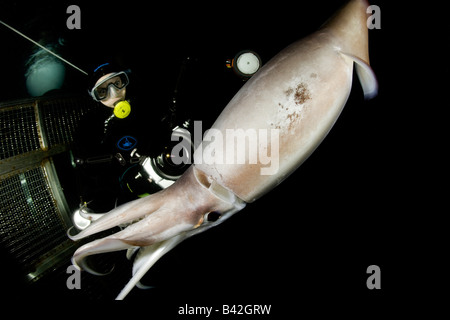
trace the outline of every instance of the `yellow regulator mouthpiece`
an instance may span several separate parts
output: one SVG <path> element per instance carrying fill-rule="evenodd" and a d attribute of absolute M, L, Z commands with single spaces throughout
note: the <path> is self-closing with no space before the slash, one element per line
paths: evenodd
<path fill-rule="evenodd" d="M 122 119 L 127 117 L 130 114 L 131 110 L 131 106 L 129 102 L 127 101 L 121 101 L 117 103 L 114 108 L 114 115 L 118 118 Z"/>

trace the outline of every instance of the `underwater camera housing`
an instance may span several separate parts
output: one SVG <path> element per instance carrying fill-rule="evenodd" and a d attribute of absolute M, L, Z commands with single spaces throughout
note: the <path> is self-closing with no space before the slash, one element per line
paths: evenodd
<path fill-rule="evenodd" d="M 163 151 L 154 156 L 140 156 L 135 148 L 131 153 L 130 159 L 121 158 L 123 165 L 130 164 L 130 166 L 119 178 L 120 187 L 126 193 L 141 198 L 169 187 L 186 171 L 192 162 L 194 147 L 189 131 L 179 127 L 175 127 L 172 132 L 172 141 L 164 146 Z M 82 230 L 88 227 L 92 221 L 100 217 L 103 214 L 96 214 L 90 210 L 87 206 L 80 204 L 80 209 L 73 212 L 72 220 L 74 225 L 78 230 Z M 106 161 L 116 161 L 117 155 L 114 157 L 110 157 L 106 160 L 101 159 L 98 163 L 103 163 Z M 182 147 L 176 154 L 173 152 L 175 145 L 181 145 Z M 183 143 L 179 144 L 180 139 L 183 139 Z M 91 160 L 88 165 L 93 162 Z"/>
<path fill-rule="evenodd" d="M 150 158 L 146 158 L 142 165 L 152 181 L 161 187 L 166 188 L 172 184 L 182 175 L 192 162 L 192 158 L 194 150 L 194 145 L 191 139 L 191 136 L 188 131 L 177 126 L 172 133 L 172 142 L 164 147 L 163 151 L 155 157 Z M 174 147 L 179 144 L 180 139 L 186 142 L 182 146 L 181 154 L 175 154 L 172 152 Z M 178 157 L 182 157 L 184 159 L 179 159 Z"/>

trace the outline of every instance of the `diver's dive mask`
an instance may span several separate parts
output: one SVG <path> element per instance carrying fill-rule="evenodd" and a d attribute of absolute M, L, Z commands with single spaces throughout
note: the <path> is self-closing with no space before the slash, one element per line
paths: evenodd
<path fill-rule="evenodd" d="M 94 100 L 99 101 L 104 100 L 108 98 L 117 93 L 117 90 L 120 90 L 124 88 L 129 84 L 129 80 L 127 74 L 123 71 L 112 74 L 94 86 L 90 92 L 90 94 Z"/>

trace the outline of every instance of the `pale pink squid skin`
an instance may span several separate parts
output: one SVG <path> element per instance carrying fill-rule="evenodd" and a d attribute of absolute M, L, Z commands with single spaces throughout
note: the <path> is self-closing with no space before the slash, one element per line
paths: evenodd
<path fill-rule="evenodd" d="M 240 198 L 247 202 L 252 202 L 271 190 L 296 169 L 315 149 L 325 137 L 339 116 L 349 96 L 352 84 L 353 65 L 355 61 L 366 98 L 377 94 L 377 85 L 375 77 L 369 66 L 367 18 L 366 10 L 368 6 L 367 1 L 353 0 L 315 33 L 289 46 L 274 57 L 256 74 L 247 82 L 228 104 L 212 127 L 221 131 L 236 128 L 263 130 L 279 129 L 279 167 L 276 174 L 262 175 L 259 170 L 267 166 L 241 164 L 231 165 L 227 163 L 210 165 L 197 163 L 195 167 L 202 171 L 220 184 L 231 190 Z"/>
<path fill-rule="evenodd" d="M 97 220 L 90 226 L 76 235 L 69 235 L 72 240 L 79 240 L 86 237 L 122 224 L 131 223 L 138 219 L 139 221 L 129 226 L 123 230 L 105 238 L 91 242 L 78 249 L 73 256 L 74 264 L 79 265 L 83 258 L 91 254 L 113 251 L 112 247 L 116 250 L 127 249 L 138 246 L 146 246 L 163 241 L 181 233 L 190 231 L 199 228 L 204 221 L 206 215 L 211 212 L 227 212 L 236 207 L 243 208 L 246 204 L 238 199 L 229 199 L 232 201 L 224 201 L 212 192 L 205 176 L 200 172 L 193 173 L 196 169 L 192 165 L 172 186 L 152 195 L 125 204 L 114 209 Z"/>
<path fill-rule="evenodd" d="M 279 163 L 276 169 L 268 174 L 261 174 L 261 168 L 267 168 L 267 164 L 209 164 L 197 162 L 188 169 L 183 176 L 167 189 L 144 198 L 123 205 L 106 214 L 71 239 L 77 240 L 118 225 L 142 219 L 117 233 L 82 246 L 75 253 L 72 260 L 74 264 L 88 269 L 84 259 L 89 255 L 144 246 L 137 270 L 133 270 L 133 278 L 117 298 L 123 298 L 155 262 L 165 253 L 185 239 L 220 223 L 233 214 L 245 207 L 245 203 L 254 201 L 275 187 L 297 168 L 309 156 L 325 137 L 337 119 L 346 102 L 351 90 L 353 70 L 355 64 L 366 97 L 370 98 L 377 94 L 377 82 L 369 66 L 367 18 L 368 1 L 362 0 L 352 0 L 315 33 L 289 46 L 273 58 L 244 85 L 223 111 L 212 127 L 223 132 L 228 129 L 278 130 L 279 135 L 278 145 L 269 145 L 267 149 L 279 149 Z M 223 216 L 214 222 L 208 222 L 207 215 L 211 212 L 220 212 Z M 204 141 L 194 158 L 201 159 L 200 150 L 205 150 L 210 142 Z"/>

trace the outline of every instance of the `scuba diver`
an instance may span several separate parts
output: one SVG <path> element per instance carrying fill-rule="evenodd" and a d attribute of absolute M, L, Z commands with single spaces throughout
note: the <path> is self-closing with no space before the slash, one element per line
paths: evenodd
<path fill-rule="evenodd" d="M 171 148 L 178 142 L 171 142 L 171 135 L 184 124 L 184 130 L 188 125 L 188 121 L 177 121 L 180 117 L 175 116 L 175 108 L 160 109 L 156 108 L 143 108 L 138 98 L 131 95 L 130 84 L 131 70 L 125 70 L 111 63 L 104 63 L 97 67 L 92 74 L 89 82 L 88 91 L 93 100 L 101 104 L 83 117 L 74 140 L 74 145 L 72 149 L 73 165 L 75 166 L 80 204 L 95 212 L 107 212 L 119 204 L 162 190 L 162 184 L 156 182 L 164 179 L 168 182 L 174 181 L 187 169 L 188 165 L 183 163 L 175 165 L 172 160 Z"/>
<path fill-rule="evenodd" d="M 166 108 L 144 108 L 148 101 L 149 89 L 130 85 L 131 72 L 111 63 L 104 63 L 95 68 L 88 85 L 89 96 L 100 105 L 83 117 L 74 140 L 74 145 L 72 149 L 73 163 L 76 169 L 78 193 L 80 197 L 80 205 L 85 211 L 106 212 L 118 205 L 155 192 L 167 187 L 180 177 L 190 165 L 191 161 L 181 161 L 175 157 L 191 160 L 194 148 L 190 133 L 190 119 L 201 119 L 209 128 L 222 109 L 230 99 L 229 95 L 237 91 L 242 84 L 242 78 L 247 79 L 257 70 L 252 70 L 252 74 L 236 73 L 241 77 L 233 82 L 229 77 L 234 77 L 232 73 L 223 73 L 223 65 L 206 60 L 207 64 L 200 64 L 199 59 L 188 57 L 183 58 L 172 94 Z M 204 75 L 211 73 L 210 69 L 217 65 L 217 74 L 223 74 L 223 79 L 218 77 L 213 81 L 204 81 Z M 245 66 L 255 64 L 253 60 L 239 58 L 249 52 L 242 50 L 236 57 L 236 65 L 243 61 Z M 171 153 L 182 138 L 184 143 L 182 151 L 175 154 Z M 133 94 L 133 89 L 144 94 L 143 100 Z M 190 105 L 189 110 L 177 107 L 179 100 L 182 105 Z M 225 83 L 228 90 L 217 90 L 221 83 Z M 155 101 L 156 97 L 151 95 L 151 105 L 162 104 Z"/>

